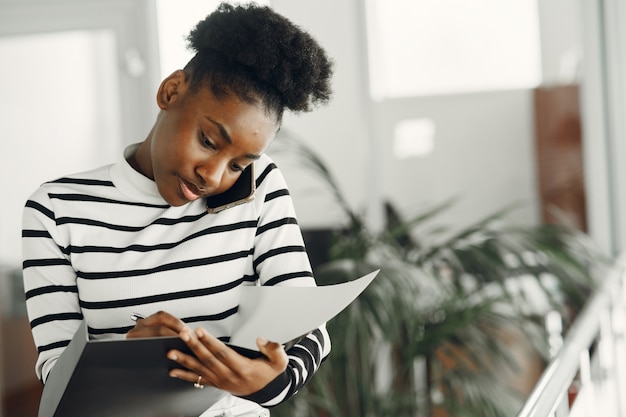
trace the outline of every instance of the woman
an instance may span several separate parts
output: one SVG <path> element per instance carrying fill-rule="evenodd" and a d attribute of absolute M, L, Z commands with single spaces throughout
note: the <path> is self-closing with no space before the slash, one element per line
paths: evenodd
<path fill-rule="evenodd" d="M 81 322 L 86 321 L 91 339 L 132 338 L 177 335 L 189 345 L 194 356 L 171 350 L 166 356 L 180 364 L 169 375 L 200 386 L 211 385 L 229 393 L 204 415 L 268 415 L 265 409 L 288 399 L 309 380 L 331 348 L 325 327 L 315 330 L 286 352 L 281 345 L 258 338 L 258 347 L 266 358 L 248 359 L 226 346 L 242 285 L 315 286 L 290 196 L 280 171 L 265 154 L 280 127 L 283 111 L 307 111 L 329 99 L 332 66 L 323 49 L 305 32 L 267 7 L 222 5 L 191 31 L 188 40 L 196 54 L 183 70 L 176 71 L 162 82 L 155 98 L 160 110 L 154 125 L 143 142 L 128 147 L 118 162 L 87 172 L 68 176 L 42 185 L 26 203 L 23 221 L 23 268 L 28 312 L 39 355 L 35 369 L 43 384 Z M 136 312 L 146 317 L 135 322 L 129 319 Z"/>

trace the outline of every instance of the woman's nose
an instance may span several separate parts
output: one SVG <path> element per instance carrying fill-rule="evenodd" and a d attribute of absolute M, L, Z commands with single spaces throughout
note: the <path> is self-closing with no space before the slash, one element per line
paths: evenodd
<path fill-rule="evenodd" d="M 203 187 L 207 188 L 212 189 L 218 188 L 221 182 L 225 168 L 225 164 L 220 162 L 214 161 L 206 161 L 196 167 L 196 173 L 200 179 L 202 183 Z"/>

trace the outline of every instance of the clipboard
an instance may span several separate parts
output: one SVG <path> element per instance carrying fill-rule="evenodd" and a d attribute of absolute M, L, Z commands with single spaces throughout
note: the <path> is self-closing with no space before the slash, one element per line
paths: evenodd
<path fill-rule="evenodd" d="M 112 340 L 89 340 L 86 324 L 83 322 L 66 348 L 58 359 L 46 381 L 40 404 L 38 417 L 117 417 L 122 416 L 145 417 L 197 417 L 229 393 L 212 387 L 194 388 L 193 383 L 169 377 L 168 370 L 181 366 L 165 357 L 170 349 L 191 353 L 186 344 L 179 337 L 164 337 Z M 318 287 L 274 287 L 252 286 L 243 288 L 241 300 L 229 346 L 241 354 L 253 358 L 261 355 L 253 342 L 258 335 L 287 346 L 328 321 L 344 309 L 372 282 L 378 270 L 365 276 L 345 283 Z M 297 317 L 285 313 L 285 311 L 298 311 Z"/>

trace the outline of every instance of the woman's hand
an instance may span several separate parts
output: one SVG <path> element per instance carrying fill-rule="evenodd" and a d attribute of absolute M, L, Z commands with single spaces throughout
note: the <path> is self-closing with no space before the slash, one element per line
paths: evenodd
<path fill-rule="evenodd" d="M 241 355 L 200 327 L 193 332 L 188 328 L 182 330 L 180 334 L 181 339 L 190 347 L 195 356 L 188 355 L 176 350 L 168 351 L 168 358 L 180 364 L 184 369 L 174 369 L 170 371 L 170 376 L 178 378 L 194 383 L 213 386 L 239 396 L 245 396 L 259 391 L 274 379 L 285 371 L 288 363 L 288 358 L 281 344 L 267 341 L 261 338 L 257 339 L 257 345 L 265 357 L 254 359 L 250 359 Z"/>
<path fill-rule="evenodd" d="M 160 311 L 152 315 L 138 320 L 137 321 L 135 327 L 128 332 L 126 336 L 128 338 L 142 338 L 149 337 L 172 336 L 178 336 L 182 330 L 190 330 L 188 326 L 180 319 L 164 311 Z"/>

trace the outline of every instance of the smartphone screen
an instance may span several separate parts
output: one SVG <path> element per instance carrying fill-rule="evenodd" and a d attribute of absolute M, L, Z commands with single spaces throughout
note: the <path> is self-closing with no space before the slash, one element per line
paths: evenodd
<path fill-rule="evenodd" d="M 250 201 L 254 199 L 255 191 L 254 162 L 245 169 L 237 180 L 230 189 L 220 194 L 212 196 L 206 198 L 206 207 L 208 212 L 212 214 L 217 213 L 224 210 Z"/>

